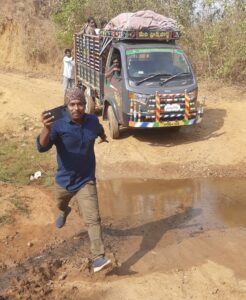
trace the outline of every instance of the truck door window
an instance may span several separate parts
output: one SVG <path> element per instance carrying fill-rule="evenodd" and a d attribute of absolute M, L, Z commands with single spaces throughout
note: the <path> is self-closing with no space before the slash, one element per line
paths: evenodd
<path fill-rule="evenodd" d="M 114 77 L 117 79 L 121 79 L 121 58 L 119 50 L 114 48 L 109 59 L 109 62 L 107 70 L 105 74 L 106 78 L 107 79 L 111 80 L 113 76 Z"/>

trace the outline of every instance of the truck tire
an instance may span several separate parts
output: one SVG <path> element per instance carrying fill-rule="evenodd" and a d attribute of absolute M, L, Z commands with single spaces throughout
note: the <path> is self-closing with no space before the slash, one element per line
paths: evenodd
<path fill-rule="evenodd" d="M 112 106 L 109 106 L 107 112 L 108 119 L 109 123 L 109 127 L 110 135 L 112 139 L 116 139 L 119 138 L 120 134 L 119 125 L 114 113 Z"/>
<path fill-rule="evenodd" d="M 95 112 L 95 102 L 93 98 L 94 97 L 92 97 L 85 93 L 86 105 L 85 112 L 89 114 L 94 114 Z"/>

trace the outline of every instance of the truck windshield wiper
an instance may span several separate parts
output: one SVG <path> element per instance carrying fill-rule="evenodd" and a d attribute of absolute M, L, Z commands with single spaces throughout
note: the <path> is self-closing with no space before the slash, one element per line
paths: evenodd
<path fill-rule="evenodd" d="M 160 84 L 161 85 L 162 85 L 167 82 L 179 76 L 192 74 L 189 72 L 180 72 L 178 73 L 173 75 L 166 79 L 161 81 Z"/>
<path fill-rule="evenodd" d="M 153 74 L 141 80 L 136 82 L 135 84 L 138 85 L 150 79 L 154 78 L 158 76 L 170 76 L 173 74 L 167 73 L 157 73 Z"/>

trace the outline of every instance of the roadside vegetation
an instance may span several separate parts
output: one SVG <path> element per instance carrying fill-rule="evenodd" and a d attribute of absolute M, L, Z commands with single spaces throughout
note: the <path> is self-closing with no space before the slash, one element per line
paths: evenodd
<path fill-rule="evenodd" d="M 63 47 L 70 47 L 72 43 L 73 32 L 79 31 L 89 16 L 94 16 L 99 25 L 102 20 L 109 20 L 118 14 L 123 12 L 150 9 L 156 12 L 177 20 L 182 34 L 180 43 L 187 52 L 192 62 L 198 76 L 223 79 L 232 82 L 242 83 L 246 78 L 246 0 L 221 0 L 217 1 L 213 0 L 199 0 L 201 1 L 187 0 L 183 1 L 179 0 L 166 1 L 160 0 L 133 1 L 105 0 L 100 4 L 98 0 L 92 0 L 88 1 L 84 0 L 60 0 L 52 7 L 52 18 L 59 28 L 59 39 Z"/>
<path fill-rule="evenodd" d="M 0 216 L 0 226 L 14 223 L 17 215 L 28 217 L 31 212 L 29 205 L 29 197 L 26 195 L 21 193 L 21 186 L 30 184 L 35 185 L 39 185 L 48 187 L 53 185 L 55 170 L 55 151 L 50 151 L 48 154 L 46 153 L 41 154 L 37 152 L 35 144 L 35 139 L 41 129 L 34 126 L 35 122 L 28 117 L 24 117 L 25 121 L 18 124 L 19 131 L 6 130 L 5 133 L 0 134 L 0 199 L 1 199 L 0 204 L 1 209 Z M 8 193 L 4 193 L 1 185 L 5 185 L 12 184 L 12 191 Z M 30 180 L 31 175 L 38 171 L 41 171 L 41 177 L 34 180 Z"/>
<path fill-rule="evenodd" d="M 0 134 L 0 166 L 1 164 L 0 173 L 0 182 L 5 183 L 23 184 L 25 185 L 31 183 L 30 176 L 36 172 L 41 170 L 42 176 L 38 180 L 34 180 L 36 184 L 40 184 L 45 186 L 49 186 L 53 183 L 53 179 L 55 172 L 55 151 L 51 151 L 48 153 L 38 153 L 36 149 L 35 140 L 36 137 L 40 131 L 40 128 L 35 128 L 34 121 L 28 120 L 19 124 L 20 131 L 16 132 L 7 129 L 4 134 Z"/>

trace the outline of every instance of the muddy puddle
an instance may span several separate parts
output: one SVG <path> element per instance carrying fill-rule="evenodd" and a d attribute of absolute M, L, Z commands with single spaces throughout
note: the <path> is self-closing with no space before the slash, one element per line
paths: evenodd
<path fill-rule="evenodd" d="M 127 275 L 147 273 L 154 270 L 158 271 L 160 267 L 169 270 L 180 267 L 190 267 L 194 262 L 198 264 L 203 262 L 203 257 L 210 257 L 214 261 L 215 257 L 213 243 L 210 250 L 206 248 L 197 246 L 194 241 L 177 248 L 182 242 L 194 237 L 201 237 L 209 230 L 242 227 L 246 226 L 246 203 L 245 199 L 246 189 L 246 179 L 203 179 L 169 180 L 171 181 L 144 179 L 118 179 L 97 182 L 106 252 L 112 254 L 111 258 L 114 264 L 112 271 L 106 274 L 108 279 Z M 38 294 L 55 291 L 53 286 L 46 290 L 47 282 L 54 282 L 64 272 L 70 276 L 77 276 L 86 280 L 93 280 L 88 269 L 82 265 L 82 259 L 90 256 L 88 233 L 84 230 L 59 243 L 48 248 L 14 267 L 7 267 L 0 275 L 0 292 L 15 286 L 14 293 L 33 293 L 38 288 Z M 198 256 L 190 260 L 190 249 L 197 249 Z M 181 249 L 182 256 L 176 254 L 177 249 Z M 17 278 L 17 283 L 13 282 L 13 278 Z M 187 257 L 183 257 L 187 251 Z M 235 265 L 234 259 L 231 264 Z"/>
<path fill-rule="evenodd" d="M 143 179 L 119 179 L 99 182 L 98 186 L 101 214 L 104 219 L 111 219 L 114 225 L 119 224 L 124 224 L 129 226 L 137 223 L 144 224 L 173 216 L 176 214 L 187 213 L 186 217 L 187 221 L 195 218 L 204 229 L 210 229 L 218 227 L 229 227 L 246 226 L 246 179 L 206 179 L 198 179 L 172 180 L 168 181 L 164 180 Z"/>

